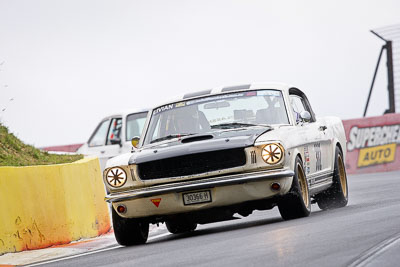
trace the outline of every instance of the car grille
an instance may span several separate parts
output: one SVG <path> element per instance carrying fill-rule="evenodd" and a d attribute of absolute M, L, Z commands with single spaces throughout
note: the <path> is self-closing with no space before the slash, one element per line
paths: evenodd
<path fill-rule="evenodd" d="M 236 167 L 242 166 L 246 164 L 246 156 L 243 148 L 234 148 L 236 149 L 231 149 L 200 153 L 196 154 L 192 154 L 170 158 L 159 160 L 138 164 L 138 170 L 140 179 L 145 180 L 158 179 L 172 177 L 186 176 Z"/>

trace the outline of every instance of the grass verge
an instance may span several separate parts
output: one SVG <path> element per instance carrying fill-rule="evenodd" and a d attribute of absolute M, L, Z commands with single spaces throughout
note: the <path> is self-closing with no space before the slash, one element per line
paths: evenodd
<path fill-rule="evenodd" d="M 48 152 L 42 151 L 30 145 L 26 145 L 11 133 L 9 133 L 8 128 L 0 124 L 0 166 L 21 166 L 42 165 L 55 164 L 66 163 L 70 163 L 78 160 L 83 158 L 83 155 L 69 155 L 49 154 Z"/>

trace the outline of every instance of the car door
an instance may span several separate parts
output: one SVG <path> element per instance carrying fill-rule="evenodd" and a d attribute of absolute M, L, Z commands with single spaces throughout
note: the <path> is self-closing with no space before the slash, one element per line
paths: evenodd
<path fill-rule="evenodd" d="M 295 119 L 300 132 L 303 136 L 305 141 L 303 145 L 304 153 L 304 169 L 311 185 L 322 182 L 326 179 L 331 167 L 330 161 L 331 159 L 330 151 L 331 143 L 330 139 L 326 133 L 327 128 L 323 121 L 318 120 L 313 117 L 313 113 L 306 97 L 300 94 L 296 94 L 294 95 L 290 95 L 290 100 Z M 304 121 L 300 115 L 306 110 L 310 115 L 310 121 Z"/>
<path fill-rule="evenodd" d="M 116 118 L 112 118 L 107 136 L 106 142 L 102 159 L 104 166 L 108 159 L 114 157 L 123 153 L 122 144 L 123 140 L 122 123 L 123 121 L 121 117 L 114 117 Z"/>
<path fill-rule="evenodd" d="M 102 121 L 96 129 L 92 135 L 88 143 L 88 148 L 86 154 L 96 156 L 99 158 L 100 166 L 102 170 L 103 170 L 108 159 L 117 155 L 121 153 L 121 147 L 120 145 L 122 129 L 122 118 L 117 117 L 113 118 L 110 118 Z"/>

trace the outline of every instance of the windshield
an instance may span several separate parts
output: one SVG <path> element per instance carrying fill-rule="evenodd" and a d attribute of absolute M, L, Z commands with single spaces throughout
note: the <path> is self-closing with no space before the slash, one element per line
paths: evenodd
<path fill-rule="evenodd" d="M 277 90 L 258 90 L 254 91 L 238 92 L 221 95 L 215 95 L 166 105 L 154 109 L 144 141 L 144 144 L 152 143 L 181 136 L 210 132 L 222 129 L 229 129 L 261 125 L 284 124 L 289 124 L 283 97 L 281 92 Z"/>
<path fill-rule="evenodd" d="M 126 140 L 129 141 L 134 137 L 141 136 L 142 130 L 143 130 L 147 115 L 147 111 L 142 113 L 137 113 L 129 114 L 126 119 Z"/>

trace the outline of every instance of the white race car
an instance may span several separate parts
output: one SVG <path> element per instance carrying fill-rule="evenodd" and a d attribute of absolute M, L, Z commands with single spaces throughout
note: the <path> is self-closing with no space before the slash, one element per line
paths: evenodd
<path fill-rule="evenodd" d="M 335 117 L 316 118 L 305 94 L 295 87 L 283 84 L 267 83 L 218 88 L 185 95 L 179 99 L 154 108 L 149 114 L 141 138 L 132 141 L 135 147 L 134 151 L 109 160 L 104 173 L 104 182 L 109 192 L 105 199 L 112 204 L 112 214 L 115 236 L 119 244 L 128 246 L 147 242 L 149 224 L 164 222 L 171 233 L 181 233 L 195 230 L 196 225 L 231 219 L 235 213 L 246 216 L 257 210 L 271 209 L 277 206 L 284 220 L 308 216 L 311 211 L 311 203 L 316 202 L 321 209 L 337 208 L 347 205 L 348 197 L 347 179 L 344 162 L 346 147 L 345 133 L 341 120 Z"/>
<path fill-rule="evenodd" d="M 99 159 L 101 169 L 104 170 L 107 160 L 115 156 L 129 152 L 132 150 L 131 139 L 141 135 L 147 115 L 148 110 L 142 109 L 138 109 L 136 110 L 132 110 L 120 112 L 106 117 L 100 122 L 87 142 L 80 147 L 77 151 L 77 153 L 91 156 L 97 156 Z"/>

